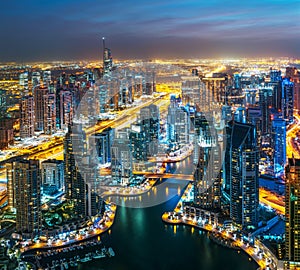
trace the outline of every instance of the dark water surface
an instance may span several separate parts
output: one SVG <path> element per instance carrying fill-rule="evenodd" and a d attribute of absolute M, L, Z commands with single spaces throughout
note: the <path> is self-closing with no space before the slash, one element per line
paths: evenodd
<path fill-rule="evenodd" d="M 185 225 L 180 225 L 174 226 L 163 223 L 161 219 L 163 212 L 173 210 L 179 199 L 179 195 L 188 182 L 174 179 L 169 179 L 161 185 L 158 185 L 146 194 L 132 199 L 126 199 L 118 198 L 118 203 L 124 206 L 118 206 L 115 222 L 110 232 L 101 236 L 101 239 L 107 247 L 112 247 L 115 252 L 115 257 L 96 260 L 79 265 L 79 269 L 96 270 L 169 270 L 186 269 L 209 270 L 253 270 L 258 268 L 255 262 L 249 260 L 248 256 L 244 253 L 222 247 L 214 243 L 209 240 L 206 233 Z M 178 166 L 175 173 L 189 173 L 192 169 L 191 165 L 192 159 L 188 158 Z M 126 207 L 127 204 L 134 206 L 136 208 Z M 141 207 L 145 206 L 154 205 L 149 207 Z M 162 201 L 164 203 L 157 204 Z"/>

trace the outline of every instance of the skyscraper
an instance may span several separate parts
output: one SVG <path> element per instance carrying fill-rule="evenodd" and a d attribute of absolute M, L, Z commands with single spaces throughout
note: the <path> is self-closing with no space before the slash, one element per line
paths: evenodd
<path fill-rule="evenodd" d="M 174 142 L 178 143 L 179 145 L 183 145 L 189 143 L 190 141 L 190 123 L 189 112 L 185 111 L 184 108 L 179 107 L 177 103 L 173 100 L 171 100 L 171 104 L 169 105 L 167 119 L 167 132 L 168 140 Z"/>
<path fill-rule="evenodd" d="M 76 159 L 81 159 L 85 155 L 87 150 L 86 137 L 79 124 L 75 124 L 71 129 L 70 125 L 68 132 L 65 137 L 64 144 L 64 162 L 65 166 L 64 170 L 65 180 L 65 188 L 66 198 L 74 202 L 74 214 L 77 216 L 87 216 L 87 186 L 82 174 L 80 173 L 83 168 L 79 168 Z"/>
<path fill-rule="evenodd" d="M 117 133 L 114 139 L 113 144 L 111 148 L 111 170 L 112 178 L 115 183 L 118 183 L 124 185 L 128 184 L 132 175 L 132 153 L 130 147 L 130 142 L 128 138 L 128 133 L 127 131 L 123 131 Z"/>
<path fill-rule="evenodd" d="M 276 115 L 272 121 L 272 147 L 274 151 L 273 153 L 273 157 L 274 171 L 275 177 L 279 173 L 283 172 L 286 161 L 286 124 L 285 120 L 280 117 Z"/>
<path fill-rule="evenodd" d="M 34 98 L 31 96 L 25 96 L 21 98 L 20 111 L 21 115 L 20 120 L 20 137 L 23 138 L 30 138 L 34 136 L 34 126 L 35 118 L 34 111 L 35 113 L 34 104 Z"/>
<path fill-rule="evenodd" d="M 63 129 L 67 128 L 72 122 L 73 118 L 73 105 L 74 107 L 73 100 L 73 96 L 72 92 L 68 90 L 58 89 L 56 93 L 56 123 L 58 128 Z"/>
<path fill-rule="evenodd" d="M 48 88 L 46 87 L 40 86 L 42 87 L 36 87 L 34 90 L 34 95 L 35 113 L 35 130 L 39 131 L 43 131 L 44 129 L 44 108 L 45 110 L 44 101 L 44 96 L 48 94 L 49 92 Z"/>
<path fill-rule="evenodd" d="M 285 78 L 282 82 L 282 107 L 281 109 L 283 117 L 287 122 L 287 123 L 291 123 L 293 122 L 293 118 L 294 100 L 294 83 L 289 80 L 291 79 Z"/>
<path fill-rule="evenodd" d="M 196 139 L 195 143 L 199 145 L 199 147 L 195 147 L 195 151 L 198 151 L 198 160 L 194 174 L 194 203 L 199 207 L 203 209 L 213 210 L 220 209 L 221 205 L 221 175 L 220 171 L 221 167 L 221 151 L 219 143 L 218 145 L 217 137 L 216 133 L 211 130 L 208 125 L 203 125 L 200 128 L 200 132 Z"/>
<path fill-rule="evenodd" d="M 300 268 L 300 235 L 299 231 L 300 217 L 300 205 L 298 201 L 300 197 L 300 159 L 289 158 L 287 165 L 285 169 L 286 179 L 285 204 L 285 220 L 286 224 L 285 239 L 286 254 L 285 269 L 292 270 L 296 270 Z"/>
<path fill-rule="evenodd" d="M 231 162 L 230 175 L 230 217 L 237 226 L 244 228 L 252 228 L 257 226 L 258 220 L 258 206 L 259 200 L 258 193 L 259 183 L 258 179 L 259 167 L 259 152 L 257 148 L 256 135 L 256 131 L 254 125 L 235 122 L 231 122 L 232 127 L 230 139 L 230 158 Z"/>
<path fill-rule="evenodd" d="M 259 105 L 261 112 L 262 121 L 261 122 L 262 126 L 261 129 L 261 133 L 263 136 L 271 133 L 271 118 L 270 109 L 272 108 L 273 96 L 273 89 L 271 88 L 260 88 L 259 91 Z"/>
<path fill-rule="evenodd" d="M 41 223 L 41 213 L 40 209 L 41 203 L 41 177 L 38 160 L 26 160 L 20 159 L 20 160 L 7 164 L 8 186 L 8 202 L 9 207 L 16 209 L 16 231 L 26 237 L 32 237 L 39 232 Z"/>
<path fill-rule="evenodd" d="M 28 73 L 27 71 L 25 72 L 20 74 L 19 77 L 19 84 L 22 92 L 21 95 L 25 95 L 24 96 L 29 94 L 28 77 Z"/>
<path fill-rule="evenodd" d="M 101 132 L 102 133 L 97 133 L 94 135 L 90 136 L 90 140 L 94 140 L 95 145 L 97 152 L 99 163 L 103 165 L 108 163 L 111 162 L 111 147 L 113 142 L 114 136 L 114 130 L 109 127 Z"/>
<path fill-rule="evenodd" d="M 109 74 L 112 70 L 112 66 L 113 62 L 112 58 L 111 51 L 108 47 L 107 49 L 105 43 L 105 39 L 104 37 L 102 38 L 103 42 L 103 70 L 104 74 Z"/>
<path fill-rule="evenodd" d="M 63 161 L 59 160 L 46 160 L 42 162 L 41 174 L 42 172 L 42 179 L 43 193 L 49 195 L 53 195 L 52 192 L 58 192 L 64 191 L 65 187 L 64 176 L 64 166 Z"/>
<path fill-rule="evenodd" d="M 140 124 L 145 133 L 146 140 L 147 146 L 147 156 L 153 156 L 157 154 L 158 152 L 158 143 L 160 127 L 160 118 L 159 109 L 156 105 L 152 104 L 148 106 L 141 108 L 140 113 Z"/>
<path fill-rule="evenodd" d="M 43 96 L 43 111 L 44 115 L 43 120 L 43 125 L 44 133 L 48 135 L 51 135 L 56 132 L 56 97 L 54 93 L 48 93 Z"/>

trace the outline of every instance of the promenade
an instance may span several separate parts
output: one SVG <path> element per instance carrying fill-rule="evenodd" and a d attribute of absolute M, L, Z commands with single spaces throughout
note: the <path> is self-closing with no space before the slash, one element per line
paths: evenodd
<path fill-rule="evenodd" d="M 104 212 L 102 219 L 97 222 L 79 230 L 62 233 L 56 238 L 52 237 L 48 237 L 44 235 L 40 237 L 44 240 L 39 239 L 32 243 L 31 240 L 26 240 L 22 242 L 22 248 L 20 249 L 21 253 L 36 249 L 45 249 L 60 248 L 71 245 L 91 239 L 104 233 L 109 230 L 112 226 L 114 222 L 117 206 L 113 203 L 107 203 L 108 210 Z M 108 190 L 103 192 L 101 196 L 104 198 L 111 196 L 139 196 L 143 194 L 148 192 L 155 184 L 157 180 L 146 180 L 143 184 L 137 187 L 112 187 Z M 92 217 L 95 221 L 97 217 Z"/>
<path fill-rule="evenodd" d="M 254 241 L 254 245 L 250 245 L 248 242 L 243 240 L 243 236 L 238 237 L 234 231 L 226 229 L 220 224 L 212 223 L 200 218 L 192 218 L 181 210 L 183 201 L 188 195 L 189 191 L 192 187 L 190 183 L 187 187 L 183 195 L 179 201 L 175 208 L 172 212 L 165 212 L 162 216 L 162 220 L 167 223 L 171 224 L 175 226 L 181 224 L 189 225 L 194 227 L 214 234 L 217 236 L 221 236 L 224 240 L 228 240 L 233 241 L 234 245 L 238 247 L 246 253 L 259 265 L 259 269 L 263 270 L 266 269 L 274 270 L 278 269 L 277 264 L 278 264 L 278 260 L 274 254 L 262 243 L 256 239 Z"/>

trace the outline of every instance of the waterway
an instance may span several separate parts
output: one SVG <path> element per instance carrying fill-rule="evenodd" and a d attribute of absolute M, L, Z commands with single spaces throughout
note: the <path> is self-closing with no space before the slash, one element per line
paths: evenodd
<path fill-rule="evenodd" d="M 186 181 L 171 179 L 167 179 L 163 184 L 159 184 L 149 192 L 139 197 L 131 199 L 117 198 L 116 200 L 119 205 L 117 212 L 114 225 L 109 232 L 101 236 L 101 239 L 106 246 L 114 249 L 115 253 L 115 257 L 102 259 L 79 265 L 79 269 L 100 270 L 169 270 L 186 269 L 209 270 L 223 269 L 224 270 L 253 270 L 258 268 L 255 262 L 249 260 L 249 257 L 241 251 L 240 252 L 220 246 L 209 240 L 207 233 L 185 225 L 168 225 L 162 222 L 161 217 L 163 212 L 172 210 L 178 202 L 180 193 L 186 185 Z M 189 158 L 184 161 L 175 169 L 176 173 L 189 173 L 192 169 L 192 158 Z"/>

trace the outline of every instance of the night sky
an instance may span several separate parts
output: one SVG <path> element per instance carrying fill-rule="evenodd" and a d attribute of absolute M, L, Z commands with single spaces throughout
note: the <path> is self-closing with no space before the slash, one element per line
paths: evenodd
<path fill-rule="evenodd" d="M 173 1 L 157 0 L 150 1 L 142 0 L 50 0 L 1 0 L 0 5 L 0 61 L 62 60 L 83 59 L 100 59 L 101 37 L 105 36 L 114 58 L 122 59 L 131 58 L 150 58 L 223 57 L 266 56 L 285 56 L 300 57 L 300 0 L 285 1 L 281 0 L 264 0 L 238 1 L 214 0 L 201 1 L 177 0 Z"/>

